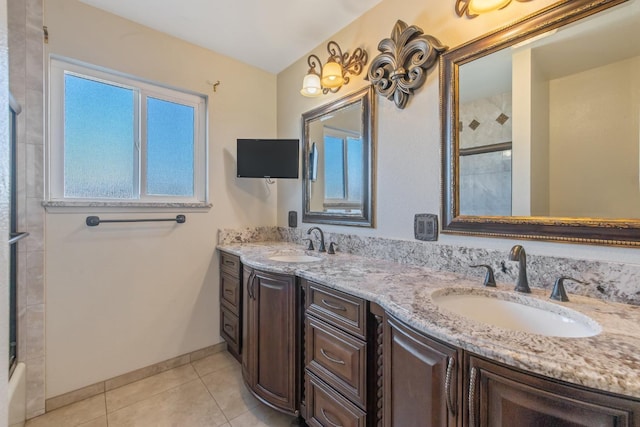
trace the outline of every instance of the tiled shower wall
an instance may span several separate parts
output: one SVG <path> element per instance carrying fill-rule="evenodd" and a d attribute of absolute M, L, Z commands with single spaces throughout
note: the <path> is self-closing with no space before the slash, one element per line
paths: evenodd
<path fill-rule="evenodd" d="M 460 210 L 463 215 L 489 215 L 510 216 L 512 212 L 511 187 L 512 176 L 511 169 L 511 150 L 465 156 L 460 157 Z M 460 106 L 460 148 L 471 148 L 512 141 L 512 94 L 510 92 L 466 102 Z"/>
<path fill-rule="evenodd" d="M 22 107 L 22 112 L 17 119 L 17 189 L 19 230 L 29 232 L 30 236 L 19 244 L 18 311 L 18 360 L 27 364 L 27 419 L 45 413 L 45 386 L 44 287 L 44 211 L 41 205 L 43 197 L 43 173 L 44 121 L 43 78 L 44 68 L 43 45 L 43 0 L 8 0 L 9 52 L 9 68 L 10 90 Z"/>

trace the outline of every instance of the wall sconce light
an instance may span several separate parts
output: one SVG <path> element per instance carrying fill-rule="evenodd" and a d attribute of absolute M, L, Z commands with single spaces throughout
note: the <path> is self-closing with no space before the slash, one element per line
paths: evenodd
<path fill-rule="evenodd" d="M 350 56 L 348 52 L 343 53 L 339 45 L 335 41 L 330 41 L 327 45 L 327 50 L 330 56 L 323 67 L 319 57 L 313 54 L 309 55 L 307 62 L 310 68 L 303 80 L 303 86 L 300 92 L 303 96 L 312 97 L 318 96 L 322 94 L 333 93 L 337 92 L 342 86 L 349 83 L 349 75 L 357 76 L 361 73 L 368 60 L 367 52 L 358 47 Z M 321 76 L 318 72 L 319 68 L 321 71 Z"/>
<path fill-rule="evenodd" d="M 461 17 L 466 14 L 467 18 L 473 18 L 481 14 L 501 9 L 510 4 L 511 0 L 456 0 L 455 7 L 457 15 Z M 531 1 L 529 0 L 516 0 L 522 2 Z"/>

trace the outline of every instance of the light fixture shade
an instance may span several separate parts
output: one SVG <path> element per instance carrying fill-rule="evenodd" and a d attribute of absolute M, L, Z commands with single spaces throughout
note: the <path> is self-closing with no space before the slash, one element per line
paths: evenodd
<path fill-rule="evenodd" d="M 310 97 L 314 97 L 322 95 L 322 89 L 320 81 L 320 77 L 315 73 L 311 72 L 305 76 L 303 80 L 303 86 L 300 92 L 303 96 Z"/>
<path fill-rule="evenodd" d="M 470 0 L 468 7 L 470 13 L 475 15 L 489 12 L 495 10 L 503 8 L 509 4 L 512 0 Z"/>
<path fill-rule="evenodd" d="M 344 84 L 344 80 L 341 65 L 336 62 L 330 59 L 324 66 L 322 72 L 322 86 L 326 88 L 336 88 L 341 86 Z"/>

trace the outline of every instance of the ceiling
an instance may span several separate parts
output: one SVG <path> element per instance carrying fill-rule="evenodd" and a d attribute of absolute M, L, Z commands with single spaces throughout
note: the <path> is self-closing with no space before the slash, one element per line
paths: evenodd
<path fill-rule="evenodd" d="M 273 73 L 278 73 L 309 52 L 382 0 L 236 0 L 232 1 L 208 0 L 79 0 L 84 3 L 104 10 L 114 14 Z"/>

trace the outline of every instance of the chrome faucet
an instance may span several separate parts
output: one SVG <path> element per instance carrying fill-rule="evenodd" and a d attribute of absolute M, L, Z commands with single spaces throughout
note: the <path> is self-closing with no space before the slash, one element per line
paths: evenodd
<path fill-rule="evenodd" d="M 510 252 L 509 259 L 511 261 L 519 261 L 519 271 L 515 289 L 514 290 L 518 292 L 527 293 L 531 293 L 530 286 L 529 288 L 526 270 L 526 253 L 524 249 L 521 245 L 514 245 Z"/>
<path fill-rule="evenodd" d="M 320 244 L 318 250 L 320 252 L 326 252 L 325 245 L 324 233 L 323 232 L 319 227 L 315 226 L 308 229 L 307 234 L 310 235 L 313 230 L 317 230 L 319 232 L 320 236 Z"/>

